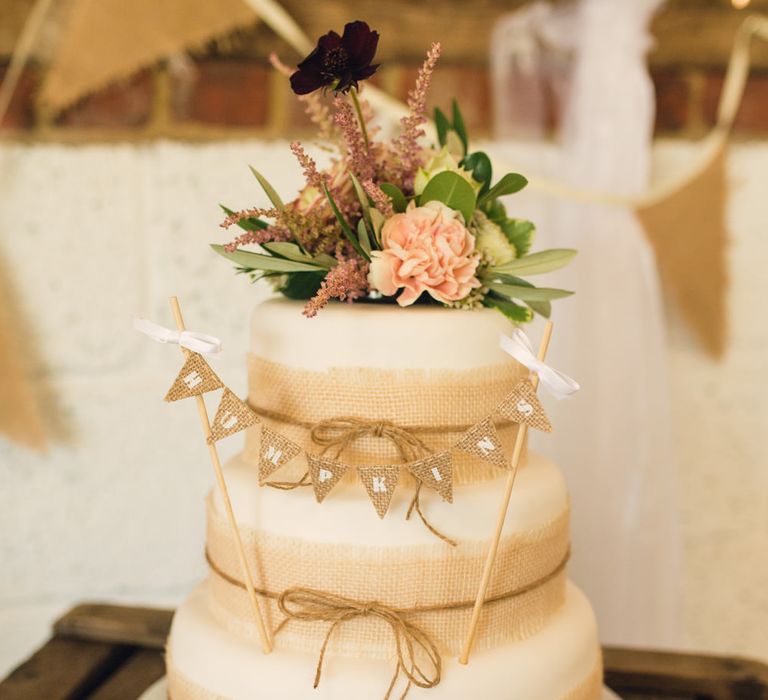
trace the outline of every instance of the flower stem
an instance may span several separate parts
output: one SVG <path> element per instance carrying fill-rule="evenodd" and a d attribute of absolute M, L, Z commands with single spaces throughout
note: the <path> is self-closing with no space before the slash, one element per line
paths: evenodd
<path fill-rule="evenodd" d="M 369 138 L 365 121 L 359 101 L 356 88 L 351 88 L 350 92 L 358 119 L 365 144 L 366 151 L 370 150 Z"/>

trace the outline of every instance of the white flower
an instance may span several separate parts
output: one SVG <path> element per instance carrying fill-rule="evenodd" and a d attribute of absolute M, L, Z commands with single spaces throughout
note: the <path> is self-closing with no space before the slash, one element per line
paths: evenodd
<path fill-rule="evenodd" d="M 435 176 L 440 173 L 448 171 L 457 173 L 467 181 L 477 193 L 482 185 L 474 180 L 470 171 L 465 170 L 458 165 L 458 160 L 449 152 L 447 147 L 445 146 L 429 160 L 424 168 L 419 168 L 414 179 L 414 190 L 415 194 L 420 195 L 424 190 L 428 182 Z"/>
<path fill-rule="evenodd" d="M 476 248 L 487 255 L 494 265 L 502 265 L 516 258 L 516 252 L 514 246 L 510 243 L 504 233 L 498 225 L 492 221 L 481 211 L 475 211 L 471 228 L 476 238 Z"/>

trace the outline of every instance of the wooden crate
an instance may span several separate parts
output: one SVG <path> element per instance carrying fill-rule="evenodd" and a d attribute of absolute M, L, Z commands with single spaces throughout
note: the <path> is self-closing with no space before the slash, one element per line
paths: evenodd
<path fill-rule="evenodd" d="M 55 622 L 52 639 L 0 683 L 0 700 L 135 700 L 143 691 L 164 674 L 163 650 L 173 612 L 168 610 L 83 603 Z M 686 654 L 609 647 L 604 649 L 606 683 L 625 700 L 768 700 L 768 666 L 758 662 L 739 658 Z"/>

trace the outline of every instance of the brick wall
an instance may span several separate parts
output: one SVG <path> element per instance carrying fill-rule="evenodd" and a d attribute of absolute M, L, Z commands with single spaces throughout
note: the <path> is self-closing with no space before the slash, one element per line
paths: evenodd
<path fill-rule="evenodd" d="M 53 120 L 37 113 L 33 99 L 41 74 L 34 65 L 25 74 L 3 125 L 12 131 L 12 137 L 26 140 L 73 141 L 130 140 L 160 136 L 197 140 L 302 134 L 308 131 L 307 122 L 283 78 L 274 74 L 265 58 L 271 49 L 278 50 L 287 61 L 297 57 L 262 25 L 229 39 L 226 50 L 216 45 L 187 59 L 175 60 L 140 73 L 128 81 L 94 94 Z M 653 28 L 655 43 L 650 55 L 651 69 L 658 99 L 657 132 L 664 136 L 698 137 L 713 125 L 727 58 L 736 28 L 744 15 L 721 0 L 671 0 L 655 20 Z M 487 58 L 487 37 L 470 40 L 463 24 L 461 33 L 448 34 L 444 39 L 447 48 L 431 92 L 432 103 L 446 105 L 452 97 L 460 94 L 468 125 L 478 137 L 490 134 L 492 113 Z M 421 57 L 412 47 L 424 44 L 424 38 L 402 37 L 386 29 L 393 17 L 385 14 L 370 21 L 381 28 L 390 43 L 381 57 L 385 64 L 376 81 L 397 97 L 405 99 Z M 768 47 L 756 44 L 753 54 L 754 66 L 736 125 L 737 135 L 764 137 L 768 133 Z M 480 20 L 487 21 L 486 35 L 495 17 L 516 3 L 481 3 Z M 318 13 L 305 17 L 308 30 L 339 23 Z M 285 3 L 301 21 L 305 5 Z M 768 0 L 753 0 L 752 8 L 768 10 Z M 550 110 L 556 123 L 557 107 L 553 104 Z"/>

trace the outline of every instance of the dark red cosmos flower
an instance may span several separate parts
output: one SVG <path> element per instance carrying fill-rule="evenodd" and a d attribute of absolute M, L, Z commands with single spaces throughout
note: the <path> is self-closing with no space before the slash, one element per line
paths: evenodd
<path fill-rule="evenodd" d="M 366 22 L 354 21 L 345 25 L 342 37 L 332 30 L 320 38 L 316 47 L 298 66 L 290 78 L 291 87 L 296 94 L 303 95 L 331 85 L 336 92 L 347 92 L 353 85 L 356 89 L 359 81 L 368 78 L 376 72 L 379 64 L 371 65 L 376 51 L 379 38 L 378 31 L 371 31 Z"/>

